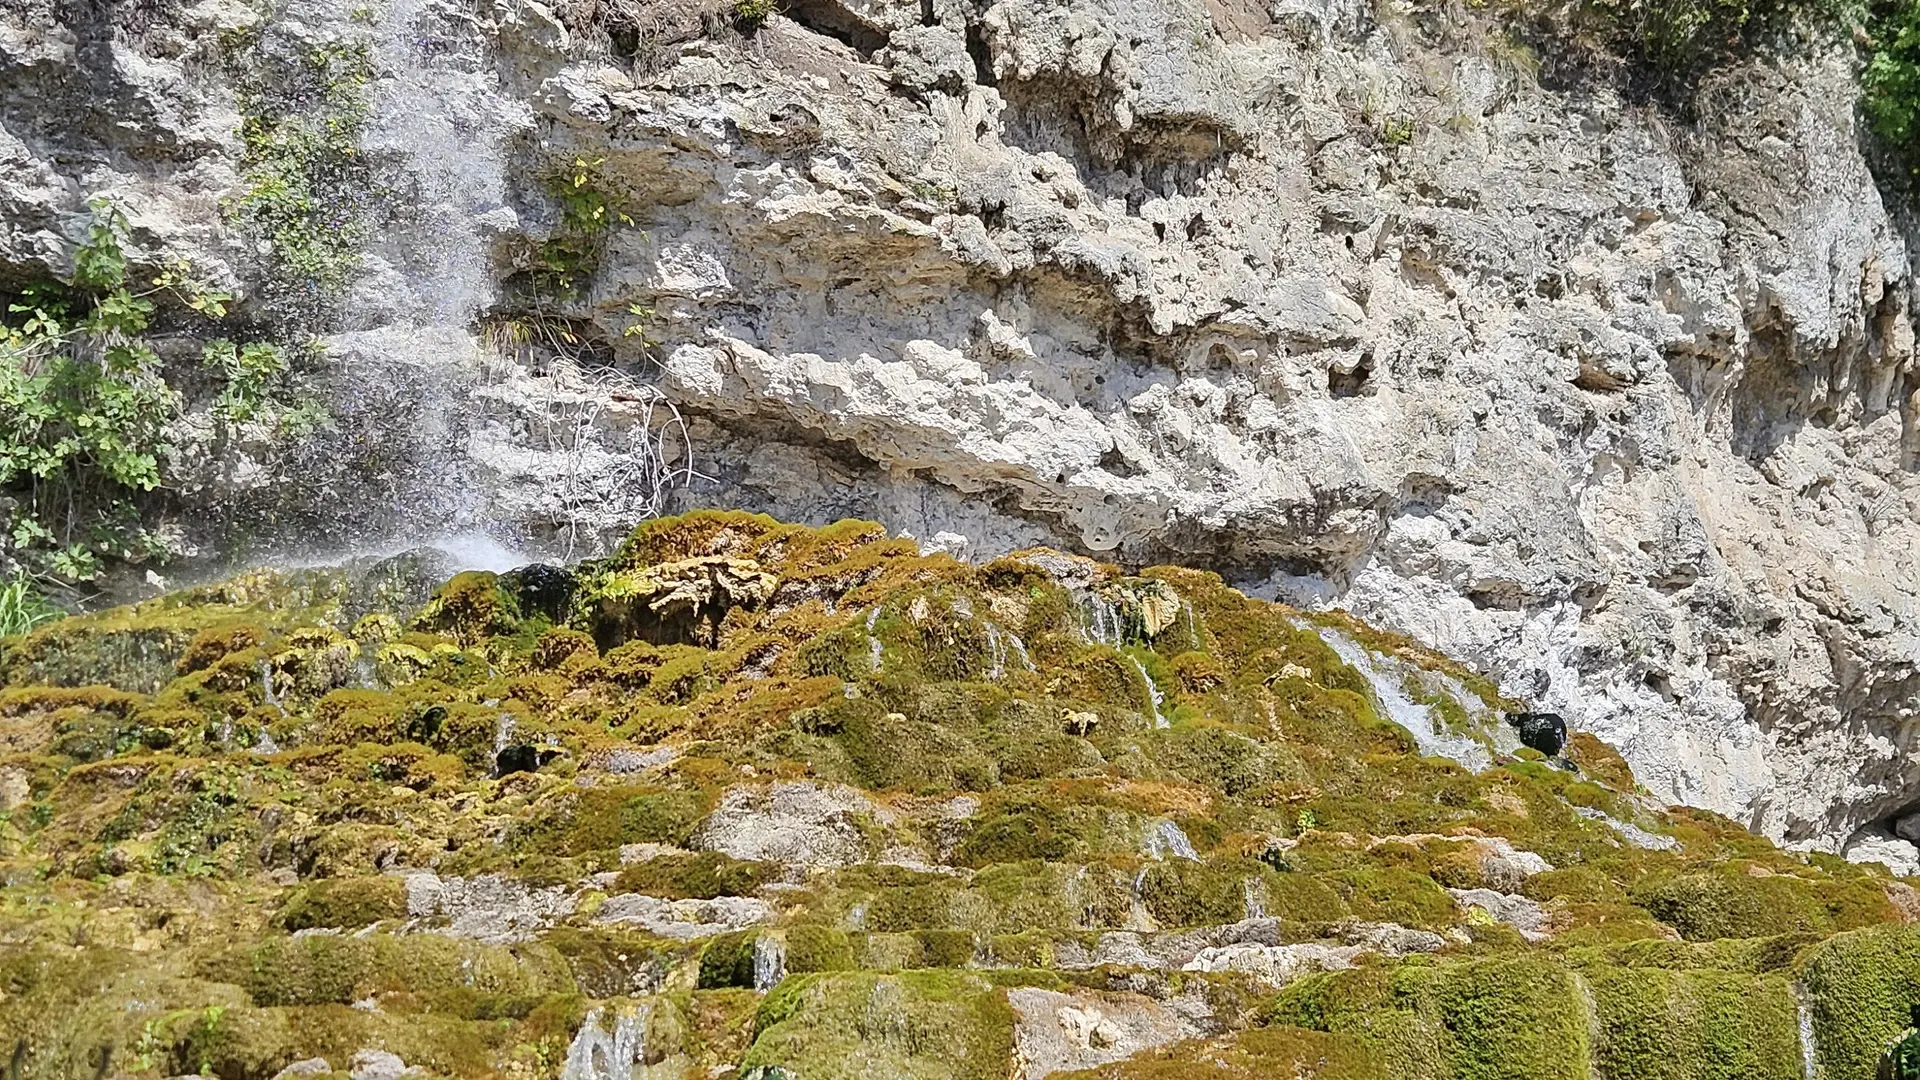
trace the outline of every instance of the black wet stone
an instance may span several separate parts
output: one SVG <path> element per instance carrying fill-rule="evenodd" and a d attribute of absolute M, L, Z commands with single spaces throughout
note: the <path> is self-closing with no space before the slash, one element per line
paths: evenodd
<path fill-rule="evenodd" d="M 1550 757 L 1558 755 L 1566 744 L 1567 732 L 1565 722 L 1559 714 L 1540 712 L 1507 713 L 1506 721 L 1517 730 L 1522 744 Z"/>

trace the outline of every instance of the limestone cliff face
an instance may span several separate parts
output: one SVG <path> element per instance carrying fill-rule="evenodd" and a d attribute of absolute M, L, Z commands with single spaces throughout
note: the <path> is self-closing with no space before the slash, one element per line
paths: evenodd
<path fill-rule="evenodd" d="M 399 3 L 364 13 L 313 0 L 265 14 L 235 0 L 193 4 L 43 5 L 0 15 L 0 274 L 14 281 L 62 264 L 78 206 L 102 189 L 123 196 L 147 244 L 222 266 L 264 314 L 266 248 L 222 225 L 243 157 L 230 42 L 256 57 L 364 40 L 377 60 L 367 141 L 394 201 L 334 322 L 328 381 L 342 429 L 297 465 L 210 472 L 208 498 L 323 531 L 429 535 L 487 523 L 510 542 L 574 541 L 657 505 L 632 463 L 660 452 L 662 409 L 680 410 L 696 476 L 668 501 L 740 506 L 816 522 L 857 514 L 969 557 L 1045 542 L 1117 559 L 1207 565 L 1268 596 L 1348 608 L 1488 670 L 1513 692 L 1618 745 L 1653 794 L 1722 811 L 1776 838 L 1836 847 L 1920 797 L 1912 724 L 1920 686 L 1920 424 L 1909 253 L 1857 145 L 1851 56 L 1834 49 L 1720 71 L 1695 87 L 1687 120 L 1596 84 L 1543 86 L 1530 54 L 1459 10 L 1325 0 L 797 0 L 743 34 L 727 8 L 660 2 L 608 37 L 616 3 Z M 626 217 L 604 236 L 584 292 L 548 310 L 597 329 L 620 377 L 496 355 L 470 332 L 477 316 L 523 308 L 517 285 L 567 225 L 548 184 L 583 169 Z"/>

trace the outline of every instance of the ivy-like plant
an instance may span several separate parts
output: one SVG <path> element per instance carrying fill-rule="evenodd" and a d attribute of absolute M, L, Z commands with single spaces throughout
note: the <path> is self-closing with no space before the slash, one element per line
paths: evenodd
<path fill-rule="evenodd" d="M 267 243 L 268 298 L 281 322 L 316 329 L 352 281 L 371 231 L 370 217 L 381 193 L 371 163 L 359 140 L 370 113 L 374 63 L 364 45 L 344 42 L 317 46 L 292 63 L 271 59 L 236 74 L 241 87 L 242 190 L 227 206 L 228 217 L 241 232 Z M 256 51 L 236 50 L 235 55 L 256 56 Z"/>

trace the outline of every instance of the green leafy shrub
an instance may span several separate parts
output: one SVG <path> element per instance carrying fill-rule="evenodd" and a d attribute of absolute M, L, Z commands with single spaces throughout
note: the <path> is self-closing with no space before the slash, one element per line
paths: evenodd
<path fill-rule="evenodd" d="M 1899 156 L 1908 176 L 1920 171 L 1920 113 L 1920 3 L 1913 0 L 1883 0 L 1872 8 L 1869 27 L 1873 50 L 1861 75 L 1862 90 L 1861 111 L 1872 131 Z"/>
<path fill-rule="evenodd" d="M 71 281 L 32 283 L 8 303 L 0 333 L 0 490 L 22 504 L 7 533 L 0 536 L 0 553 L 35 574 L 77 582 L 96 578 L 107 560 L 164 557 L 167 547 L 141 524 L 137 498 L 163 483 L 162 462 L 171 449 L 167 431 L 184 401 L 160 358 L 145 336 L 162 298 L 209 319 L 224 318 L 229 298 L 178 262 L 164 267 L 141 289 L 132 281 L 128 220 L 110 200 L 95 197 L 85 239 L 76 250 Z M 200 363 L 221 385 L 214 416 L 228 424 L 294 416 L 287 433 L 298 435 L 322 421 L 316 409 L 283 405 L 293 394 L 291 367 L 278 345 L 217 340 L 205 347 Z"/>
<path fill-rule="evenodd" d="M 736 23 L 746 29 L 757 28 L 780 9 L 778 0 L 734 0 L 733 11 Z"/>
<path fill-rule="evenodd" d="M 633 220 L 599 171 L 606 159 L 576 156 L 548 177 L 547 189 L 561 210 L 560 228 L 540 246 L 531 279 L 535 302 L 549 302 L 577 297 L 600 264 L 608 234 L 616 224 L 633 225 Z"/>

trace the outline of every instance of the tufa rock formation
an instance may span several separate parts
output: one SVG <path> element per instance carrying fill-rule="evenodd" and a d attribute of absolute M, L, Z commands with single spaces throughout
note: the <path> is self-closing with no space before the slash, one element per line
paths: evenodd
<path fill-rule="evenodd" d="M 1559 759 L 1520 745 L 1501 713 L 1522 707 L 1452 660 L 1356 621 L 1249 599 L 1206 572 L 1160 567 L 1138 575 L 1039 549 L 969 566 L 854 521 L 817 531 L 736 513 L 649 522 L 612 557 L 561 572 L 456 575 L 426 601 L 363 606 L 387 565 L 263 573 L 51 624 L 5 644 L 0 660 L 0 1022 L 18 1076 L 355 1077 L 1127 1079 L 1174 1076 L 1364 1080 L 1474 1076 L 1869 1076 L 1920 975 L 1920 895 L 1884 868 L 1784 850 L 1720 816 L 1651 799 L 1611 747 L 1576 731 Z M 646 609 L 590 590 L 594 580 L 707 581 L 753 581 L 755 602 L 729 604 L 700 641 L 597 643 L 589 629 Z M 1157 631 L 1103 614 L 1112 595 L 1150 596 L 1181 613 Z M 559 618 L 529 608 L 524 589 L 575 586 Z"/>

